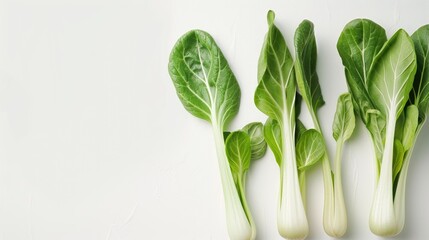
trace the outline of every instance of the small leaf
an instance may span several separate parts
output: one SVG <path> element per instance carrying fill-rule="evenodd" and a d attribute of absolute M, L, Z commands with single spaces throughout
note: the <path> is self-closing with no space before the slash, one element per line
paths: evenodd
<path fill-rule="evenodd" d="M 386 125 L 385 119 L 382 117 L 380 111 L 375 109 L 371 109 L 366 112 L 366 113 L 368 121 L 366 126 L 372 137 L 376 156 L 376 159 L 381 163 L 384 148 Z"/>
<path fill-rule="evenodd" d="M 267 149 L 267 145 L 264 138 L 264 127 L 262 123 L 258 122 L 248 123 L 245 127 L 241 130 L 245 132 L 249 135 L 251 144 L 251 160 L 257 160 L 261 158 L 265 155 Z"/>
<path fill-rule="evenodd" d="M 231 171 L 235 181 L 242 176 L 248 170 L 250 166 L 251 154 L 251 145 L 249 136 L 243 131 L 235 131 L 230 134 L 227 139 L 225 145 L 225 149 L 228 160 L 230 165 Z"/>
<path fill-rule="evenodd" d="M 405 151 L 409 150 L 412 146 L 415 138 L 416 132 L 418 125 L 419 111 L 416 105 L 410 105 L 406 108 L 405 115 L 405 119 L 402 137 L 402 143 L 404 150 Z"/>
<path fill-rule="evenodd" d="M 310 129 L 303 133 L 300 139 L 297 144 L 296 149 L 296 154 L 299 171 L 304 171 L 315 164 L 319 161 L 322 160 L 325 154 L 325 147 L 322 135 L 318 131 L 314 129 Z"/>
<path fill-rule="evenodd" d="M 268 118 L 264 126 L 264 136 L 265 140 L 272 151 L 279 166 L 281 165 L 282 157 L 282 145 L 281 130 L 279 125 L 277 121 L 271 118 Z"/>
<path fill-rule="evenodd" d="M 333 137 L 337 142 L 340 137 L 344 141 L 348 139 L 352 134 L 354 130 L 355 126 L 355 121 L 354 110 L 352 100 L 350 94 L 346 93 L 341 95 L 338 99 L 337 103 L 337 107 L 334 118 L 333 127 Z"/>
<path fill-rule="evenodd" d="M 402 168 L 404 157 L 405 151 L 403 146 L 399 140 L 395 140 L 394 145 L 393 167 L 393 177 L 392 181 L 393 181 L 397 178 L 396 177 Z"/>

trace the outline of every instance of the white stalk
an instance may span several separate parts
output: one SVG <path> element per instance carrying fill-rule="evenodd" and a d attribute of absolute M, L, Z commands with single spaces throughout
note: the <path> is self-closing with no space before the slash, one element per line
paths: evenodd
<path fill-rule="evenodd" d="M 341 162 L 338 166 L 338 162 L 340 162 L 341 153 L 342 149 L 342 143 L 339 147 L 337 144 L 337 153 L 335 163 L 336 165 L 334 177 L 335 181 L 333 181 L 332 177 L 332 173 L 327 148 L 325 154 L 322 160 L 322 169 L 324 184 L 324 199 L 323 220 L 323 224 L 324 230 L 329 236 L 336 237 L 341 237 L 345 232 L 347 228 L 347 219 L 344 201 L 342 192 L 341 177 Z M 322 130 L 318 121 L 315 113 L 311 111 L 312 120 L 316 129 L 322 134 Z M 339 183 L 336 183 L 338 179 L 339 179 Z M 338 192 L 339 196 L 336 196 Z M 325 145 L 326 148 L 326 142 Z"/>
<path fill-rule="evenodd" d="M 413 146 L 410 150 L 411 152 L 408 152 L 406 158 L 404 161 L 400 174 L 397 187 L 396 194 L 395 192 L 394 208 L 396 216 L 396 232 L 393 234 L 395 235 L 399 234 L 402 230 L 404 226 L 405 220 L 405 198 L 406 182 L 409 164 L 413 148 Z"/>
<path fill-rule="evenodd" d="M 221 128 L 217 124 L 213 123 L 213 129 L 218 159 L 219 167 L 223 189 L 226 213 L 227 227 L 230 239 L 233 240 L 252 240 L 252 228 L 248 220 L 244 209 L 239 198 L 239 194 L 237 190 L 232 176 L 231 171 L 227 157 L 225 151 L 225 147 L 223 133 Z"/>
<path fill-rule="evenodd" d="M 380 174 L 378 179 L 372 204 L 369 223 L 371 231 L 375 234 L 381 236 L 394 236 L 397 232 L 395 212 L 393 202 L 393 189 L 392 170 L 393 160 L 394 140 L 394 136 L 396 121 L 396 116 L 395 118 L 396 111 L 390 111 L 388 122 L 386 129 L 386 138 L 380 170 Z"/>
<path fill-rule="evenodd" d="M 329 161 L 329 160 L 326 153 L 322 161 L 322 169 L 324 184 L 324 198 L 323 221 L 323 226 L 325 231 L 328 235 L 332 236 L 334 235 L 333 231 L 334 225 L 333 216 L 335 211 L 334 196 L 333 179 L 332 181 L 331 169 Z"/>
<path fill-rule="evenodd" d="M 344 235 L 347 229 L 347 213 L 345 205 L 342 184 L 341 169 L 341 165 L 342 151 L 344 142 L 342 138 L 339 138 L 337 142 L 336 151 L 334 171 L 334 206 L 333 210 L 334 212 L 331 219 L 332 225 L 331 232 L 327 234 L 333 237 L 340 237 Z"/>
<path fill-rule="evenodd" d="M 283 155 L 281 166 L 281 173 L 280 199 L 277 218 L 278 230 L 281 236 L 287 239 L 305 239 L 309 231 L 308 223 L 303 202 L 302 200 L 298 176 L 295 150 L 294 127 L 287 113 L 283 117 L 283 124 L 281 128 L 281 134 L 283 141 L 282 151 Z"/>
<path fill-rule="evenodd" d="M 397 227 L 397 235 L 401 232 L 404 226 L 405 222 L 405 206 L 406 184 L 407 176 L 410 160 L 413 152 L 414 146 L 424 122 L 421 122 L 416 131 L 414 139 L 410 149 L 407 151 L 399 177 L 396 193 L 395 194 L 394 207 L 396 215 Z"/>

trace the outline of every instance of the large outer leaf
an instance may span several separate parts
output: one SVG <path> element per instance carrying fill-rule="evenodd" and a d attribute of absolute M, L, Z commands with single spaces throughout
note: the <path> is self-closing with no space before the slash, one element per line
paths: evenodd
<path fill-rule="evenodd" d="M 425 114 L 428 112 L 429 102 L 429 25 L 425 25 L 420 27 L 417 31 L 413 33 L 411 37 L 414 43 L 417 59 L 417 69 L 414 82 L 413 90 L 413 94 L 411 94 L 410 99 L 413 104 L 417 105 L 421 114 Z"/>
<path fill-rule="evenodd" d="M 312 111 L 314 115 L 321 106 L 325 103 L 321 91 L 316 70 L 317 54 L 317 50 L 313 23 L 305 19 L 298 27 L 295 33 L 294 39 L 296 60 L 295 65 L 295 69 L 297 85 L 300 92 L 310 111 Z"/>
<path fill-rule="evenodd" d="M 265 39 L 260 59 L 261 59 L 259 69 L 266 68 L 256 90 L 254 99 L 257 108 L 270 117 L 276 119 L 282 126 L 284 116 L 288 117 L 294 121 L 295 115 L 294 109 L 296 89 L 295 84 L 294 66 L 292 57 L 288 49 L 283 36 L 279 30 L 274 24 L 274 14 L 271 10 L 268 15 L 268 19 L 269 29 Z"/>
<path fill-rule="evenodd" d="M 410 91 L 413 85 L 414 76 L 416 71 L 416 57 L 413 43 L 411 39 L 404 30 L 398 30 L 390 40 L 385 44 L 380 52 L 375 59 L 368 78 L 368 89 L 374 103 L 386 118 L 395 117 L 395 119 L 400 115 L 408 99 Z"/>
<path fill-rule="evenodd" d="M 186 109 L 193 115 L 223 127 L 237 114 L 240 102 L 240 89 L 235 77 L 230 68 L 227 61 L 211 36 L 206 32 L 199 30 L 192 30 L 181 37 L 175 45 L 171 53 L 168 68 L 179 98 Z"/>
<path fill-rule="evenodd" d="M 366 19 L 356 19 L 347 24 L 341 34 L 337 43 L 337 48 L 342 60 L 346 73 L 346 78 L 349 90 L 352 94 L 353 101 L 355 102 L 358 112 L 365 124 L 367 124 L 370 120 L 367 111 L 374 108 L 372 101 L 367 92 L 367 85 L 368 75 L 373 62 L 376 55 L 380 50 L 387 39 L 385 31 L 382 27 L 370 20 Z"/>
<path fill-rule="evenodd" d="M 370 20 L 366 19 L 356 19 L 347 24 L 341 34 L 337 43 L 337 48 L 345 68 L 345 73 L 349 91 L 352 95 L 352 100 L 355 107 L 355 111 L 361 118 L 372 136 L 376 158 L 380 162 L 382 157 L 385 126 L 385 120 L 379 110 L 376 110 L 368 92 L 367 85 L 368 75 L 376 55 L 380 51 L 387 39 L 385 31 L 382 27 Z"/>
<path fill-rule="evenodd" d="M 251 154 L 251 145 L 250 138 L 248 134 L 242 131 L 237 131 L 231 133 L 228 137 L 225 144 L 225 149 L 226 153 L 230 166 L 232 174 L 234 177 L 234 179 L 238 179 L 240 177 L 248 170 L 250 166 Z"/>
<path fill-rule="evenodd" d="M 352 135 L 355 125 L 355 119 L 353 105 L 351 95 L 346 93 L 341 95 L 338 99 L 336 112 L 335 113 L 333 125 L 333 136 L 336 141 L 341 138 L 343 142 L 348 139 Z"/>

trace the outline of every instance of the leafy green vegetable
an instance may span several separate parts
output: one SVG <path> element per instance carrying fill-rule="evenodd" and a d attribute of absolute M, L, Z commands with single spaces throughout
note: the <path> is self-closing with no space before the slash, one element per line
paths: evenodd
<path fill-rule="evenodd" d="M 244 169 L 248 169 L 249 162 L 244 157 L 251 157 L 250 148 L 250 140 L 240 133 L 228 135 L 229 142 L 243 141 L 239 154 L 240 159 L 228 159 L 225 150 L 224 131 L 230 121 L 238 112 L 240 101 L 240 88 L 225 58 L 213 39 L 208 33 L 200 30 L 193 30 L 182 36 L 173 47 L 171 54 L 168 68 L 179 98 L 186 110 L 196 117 L 209 121 L 212 125 L 217 152 L 224 195 L 229 237 L 234 240 L 243 240 L 254 239 L 255 228 L 244 200 L 244 185 L 238 189 L 234 179 L 243 180 Z M 238 173 L 237 166 L 241 167 Z"/>
<path fill-rule="evenodd" d="M 327 199 L 328 203 L 327 214 L 324 224 L 325 231 L 331 236 L 336 237 L 340 237 L 344 235 L 347 229 L 347 215 L 343 193 L 342 187 L 341 168 L 341 163 L 343 146 L 346 140 L 350 139 L 355 127 L 355 118 L 353 105 L 351 95 L 349 94 L 342 94 L 338 99 L 336 112 L 335 113 L 333 125 L 333 136 L 336 141 L 336 153 L 334 163 L 334 174 L 332 195 L 328 195 L 329 199 Z"/>
<path fill-rule="evenodd" d="M 269 11 L 267 16 L 269 29 L 264 41 L 259 60 L 258 71 L 258 78 L 259 82 L 255 94 L 255 104 L 259 110 L 266 114 L 269 118 L 265 127 L 265 139 L 272 150 L 280 167 L 281 182 L 277 224 L 280 235 L 286 238 L 295 239 L 300 239 L 305 238 L 308 234 L 308 224 L 304 206 L 302 199 L 296 159 L 295 144 L 296 111 L 295 107 L 296 99 L 296 88 L 294 68 L 294 62 L 283 37 L 281 33 L 274 23 L 275 16 L 273 11 Z"/>
<path fill-rule="evenodd" d="M 427 72 L 428 62 L 429 26 L 424 26 L 416 31 L 410 38 L 404 30 L 398 30 L 385 44 L 385 31 L 378 25 L 366 19 L 352 21 L 346 26 L 339 39 L 337 47 L 346 70 L 346 77 L 353 100 L 359 108 L 360 115 L 373 139 L 377 170 L 377 182 L 370 217 L 370 227 L 372 232 L 381 236 L 392 236 L 400 233 L 403 228 L 405 220 L 405 186 L 409 163 L 416 139 L 425 121 L 429 96 L 429 76 Z M 371 49 L 370 53 L 371 57 L 359 59 L 356 55 L 360 52 L 365 53 L 365 49 Z M 363 31 L 361 26 L 366 26 L 367 31 Z M 366 76 L 366 80 L 362 81 L 363 76 Z M 367 62 L 366 66 L 361 62 Z"/>
<path fill-rule="evenodd" d="M 309 20 L 304 20 L 299 26 L 295 33 L 295 48 L 296 56 L 295 69 L 298 88 L 302 96 L 311 115 L 314 126 L 320 137 L 318 138 L 313 138 L 322 149 L 322 157 L 314 156 L 314 161 L 322 160 L 322 168 L 324 180 L 324 202 L 323 223 L 325 231 L 328 235 L 335 237 L 341 237 L 346 232 L 347 226 L 347 217 L 342 188 L 341 179 L 341 155 L 343 143 L 352 134 L 354 127 L 354 116 L 352 102 L 350 96 L 344 95 L 340 97 L 334 123 L 334 137 L 337 141 L 337 153 L 334 173 L 332 172 L 325 141 L 322 135 L 322 130 L 318 118 L 317 112 L 320 107 L 324 105 L 324 102 L 316 71 L 317 57 L 317 50 L 313 24 Z"/>
<path fill-rule="evenodd" d="M 386 120 L 386 131 L 384 148 L 379 177 L 375 192 L 370 218 L 370 228 L 376 235 L 387 236 L 397 234 L 397 223 L 393 205 L 393 170 L 394 137 L 397 119 L 402 112 L 411 90 L 416 69 L 416 58 L 412 40 L 404 30 L 399 30 L 383 47 L 375 59 L 369 74 L 368 85 L 368 91 L 375 105 L 382 115 Z"/>

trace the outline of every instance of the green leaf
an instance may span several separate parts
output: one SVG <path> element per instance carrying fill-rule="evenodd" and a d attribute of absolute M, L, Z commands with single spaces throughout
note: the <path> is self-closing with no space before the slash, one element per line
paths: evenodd
<path fill-rule="evenodd" d="M 312 111 L 314 115 L 321 106 L 325 104 L 321 91 L 316 70 L 317 56 L 317 50 L 313 23 L 305 19 L 298 27 L 296 30 L 294 38 L 296 60 L 295 65 L 295 69 L 297 85 L 300 92 L 310 111 Z"/>
<path fill-rule="evenodd" d="M 412 93 L 410 97 L 413 104 L 417 105 L 419 110 L 421 114 L 425 114 L 428 112 L 429 104 L 429 25 L 425 25 L 420 27 L 417 31 L 413 33 L 411 37 L 413 40 L 415 48 L 417 60 L 417 69 L 415 77 L 413 89 Z"/>
<path fill-rule="evenodd" d="M 402 142 L 403 138 L 404 129 L 405 119 L 405 111 L 397 118 L 395 128 L 395 139 L 396 139 Z"/>
<path fill-rule="evenodd" d="M 224 128 L 237 113 L 239 108 L 240 100 L 240 89 L 235 77 L 221 51 L 211 36 L 206 32 L 199 30 L 192 30 L 181 37 L 174 46 L 170 56 L 169 64 L 168 68 L 179 98 L 187 111 L 197 117 L 211 122 Z"/>
<path fill-rule="evenodd" d="M 299 171 L 304 171 L 315 164 L 319 161 L 322 160 L 325 154 L 325 147 L 322 135 L 316 129 L 311 129 L 304 132 L 301 137 L 297 144 L 296 149 L 296 154 Z"/>
<path fill-rule="evenodd" d="M 279 125 L 277 121 L 271 118 L 268 118 L 264 126 L 264 136 L 265 140 L 272 151 L 279 166 L 281 165 L 282 157 L 282 145 L 281 130 Z"/>
<path fill-rule="evenodd" d="M 387 40 L 385 31 L 382 27 L 370 20 L 366 19 L 356 19 L 347 24 L 341 34 L 337 43 L 337 49 L 341 57 L 346 73 L 346 78 L 350 93 L 352 94 L 353 101 L 355 101 L 359 114 L 366 125 L 370 120 L 367 113 L 370 110 L 375 108 L 368 93 L 367 88 L 368 76 L 375 57 Z"/>
<path fill-rule="evenodd" d="M 298 119 L 297 118 L 296 124 L 295 134 L 296 136 L 295 138 L 296 140 L 297 143 L 301 137 L 303 134 L 303 133 L 307 131 L 307 129 L 303 123 Z"/>
<path fill-rule="evenodd" d="M 350 138 L 354 130 L 355 126 L 355 119 L 353 105 L 350 93 L 340 95 L 337 102 L 337 107 L 334 118 L 333 127 L 333 137 L 337 142 L 340 138 L 344 141 Z"/>
<path fill-rule="evenodd" d="M 398 30 L 384 46 L 375 59 L 368 78 L 368 89 L 374 103 L 383 115 L 385 118 L 392 117 L 398 118 L 402 111 L 408 99 L 410 91 L 413 85 L 414 76 L 416 71 L 416 57 L 413 43 L 411 39 L 404 30 Z"/>
<path fill-rule="evenodd" d="M 404 150 L 405 151 L 409 150 L 412 146 L 416 136 L 416 132 L 419 122 L 418 124 L 419 118 L 419 111 L 416 105 L 410 105 L 406 108 L 405 113 L 405 118 L 402 137 L 402 143 Z"/>
<path fill-rule="evenodd" d="M 254 101 L 258 109 L 270 117 L 277 120 L 282 126 L 286 115 L 289 119 L 295 119 L 295 114 L 294 109 L 296 89 L 295 84 L 294 63 L 282 34 L 273 22 L 274 20 L 274 14 L 271 10 L 268 14 L 268 21 L 269 29 L 265 39 L 261 53 L 259 67 L 261 69 L 266 68 L 260 80 L 255 93 Z"/>
<path fill-rule="evenodd" d="M 385 129 L 386 124 L 385 120 L 380 111 L 375 109 L 371 109 L 366 112 L 366 113 L 368 121 L 366 124 L 366 126 L 371 135 L 373 142 L 376 158 L 380 163 L 382 161 L 381 160 L 384 148 L 384 144 L 386 128 Z"/>
<path fill-rule="evenodd" d="M 403 146 L 399 140 L 395 140 L 394 145 L 393 165 L 393 177 L 392 181 L 394 181 L 401 170 L 402 168 L 404 157 L 405 151 L 406 151 Z"/>
<path fill-rule="evenodd" d="M 248 134 L 242 131 L 235 131 L 230 134 L 227 139 L 225 145 L 225 149 L 226 153 L 234 180 L 236 181 L 250 168 L 251 152 L 251 145 L 250 138 Z"/>
<path fill-rule="evenodd" d="M 267 145 L 264 138 L 264 127 L 262 123 L 258 122 L 254 122 L 248 124 L 241 129 L 249 135 L 251 144 L 251 160 L 257 160 L 261 158 L 265 155 L 267 149 Z"/>

